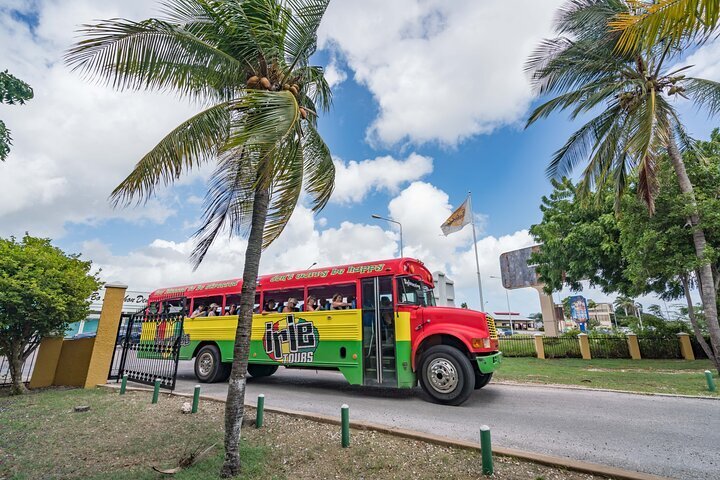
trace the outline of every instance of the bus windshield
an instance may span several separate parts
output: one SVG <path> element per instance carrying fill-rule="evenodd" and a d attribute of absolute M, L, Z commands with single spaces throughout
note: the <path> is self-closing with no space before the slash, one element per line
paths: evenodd
<path fill-rule="evenodd" d="M 398 292 L 398 303 L 422 306 L 435 306 L 435 301 L 432 289 L 418 279 L 407 276 L 397 278 Z"/>

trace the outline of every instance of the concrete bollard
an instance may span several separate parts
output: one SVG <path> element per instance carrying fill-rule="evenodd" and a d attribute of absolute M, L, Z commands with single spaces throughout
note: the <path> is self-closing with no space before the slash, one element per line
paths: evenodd
<path fill-rule="evenodd" d="M 491 435 L 490 428 L 486 425 L 482 425 L 480 428 L 481 446 L 482 468 L 483 475 L 492 475 L 494 471 L 491 442 Z"/>
<path fill-rule="evenodd" d="M 345 448 L 349 447 L 350 443 L 349 418 L 349 407 L 346 403 L 341 406 L 341 437 L 342 447 Z"/>
<path fill-rule="evenodd" d="M 259 394 L 258 396 L 256 414 L 256 428 L 261 428 L 263 424 L 264 418 L 264 398 L 265 398 L 264 394 Z"/>
<path fill-rule="evenodd" d="M 128 377 L 128 376 L 126 373 L 122 378 L 120 390 L 120 395 L 124 395 L 126 392 Z"/>
<path fill-rule="evenodd" d="M 711 392 L 715 392 L 716 388 L 713 376 L 711 371 L 707 370 L 704 372 L 707 384 L 708 390 Z"/>
<path fill-rule="evenodd" d="M 200 385 L 196 385 L 194 388 L 193 400 L 191 413 L 197 413 L 199 404 L 199 399 L 201 387 Z"/>
<path fill-rule="evenodd" d="M 154 383 L 154 388 L 152 400 L 152 404 L 157 404 L 158 402 L 161 380 L 160 378 L 157 378 Z"/>

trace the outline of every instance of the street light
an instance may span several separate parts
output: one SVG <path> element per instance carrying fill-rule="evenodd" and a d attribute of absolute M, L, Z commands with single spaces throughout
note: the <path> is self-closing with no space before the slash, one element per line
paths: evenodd
<path fill-rule="evenodd" d="M 372 214 L 371 217 L 375 219 L 385 220 L 386 221 L 397 224 L 399 226 L 400 234 L 400 256 L 402 259 L 403 255 L 403 243 L 402 224 L 399 222 L 395 220 L 387 218 L 381 216 L 376 214 Z"/>
<path fill-rule="evenodd" d="M 510 319 L 511 336 L 514 335 L 514 331 L 512 317 L 513 319 L 512 311 L 510 306 L 508 289 L 505 289 L 508 312 Z M 497 279 L 501 280 L 501 278 L 496 276 L 491 275 L 490 278 Z"/>
<path fill-rule="evenodd" d="M 310 269 L 317 264 L 317 262 L 313 262 L 306 270 L 309 270 Z"/>

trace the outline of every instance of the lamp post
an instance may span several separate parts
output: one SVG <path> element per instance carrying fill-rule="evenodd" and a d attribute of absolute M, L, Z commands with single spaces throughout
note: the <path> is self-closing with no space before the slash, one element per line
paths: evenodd
<path fill-rule="evenodd" d="M 513 318 L 512 311 L 510 306 L 508 289 L 505 289 L 507 305 L 508 310 L 508 314 L 510 318 L 510 322 L 511 336 L 514 335 L 514 330 L 512 318 Z M 491 275 L 490 278 L 501 280 L 501 278 L 496 276 Z"/>
<path fill-rule="evenodd" d="M 403 255 L 403 241 L 402 224 L 399 222 L 395 220 L 387 218 L 381 216 L 376 214 L 372 214 L 371 217 L 375 219 L 385 220 L 385 221 L 397 224 L 399 226 L 400 236 L 400 256 L 402 259 Z"/>
<path fill-rule="evenodd" d="M 307 269 L 308 270 L 310 269 L 317 264 L 317 262 L 313 262 Z"/>

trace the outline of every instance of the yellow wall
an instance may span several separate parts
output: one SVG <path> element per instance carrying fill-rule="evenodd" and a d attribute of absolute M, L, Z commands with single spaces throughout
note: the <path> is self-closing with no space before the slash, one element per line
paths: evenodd
<path fill-rule="evenodd" d="M 75 340 L 64 340 L 62 350 L 59 358 L 54 380 L 53 385 L 76 386 L 84 386 L 87 376 L 88 369 L 95 342 L 95 338 L 84 338 Z"/>
<path fill-rule="evenodd" d="M 54 380 L 58 363 L 64 343 L 62 337 L 49 337 L 43 339 L 39 347 L 37 356 L 31 379 L 29 385 L 30 388 L 41 388 L 53 385 Z"/>
<path fill-rule="evenodd" d="M 118 326 L 122 311 L 123 302 L 127 286 L 105 284 L 106 291 L 98 324 L 94 348 L 92 352 L 84 385 L 85 388 L 93 388 L 99 384 L 106 384 L 116 343 Z"/>

